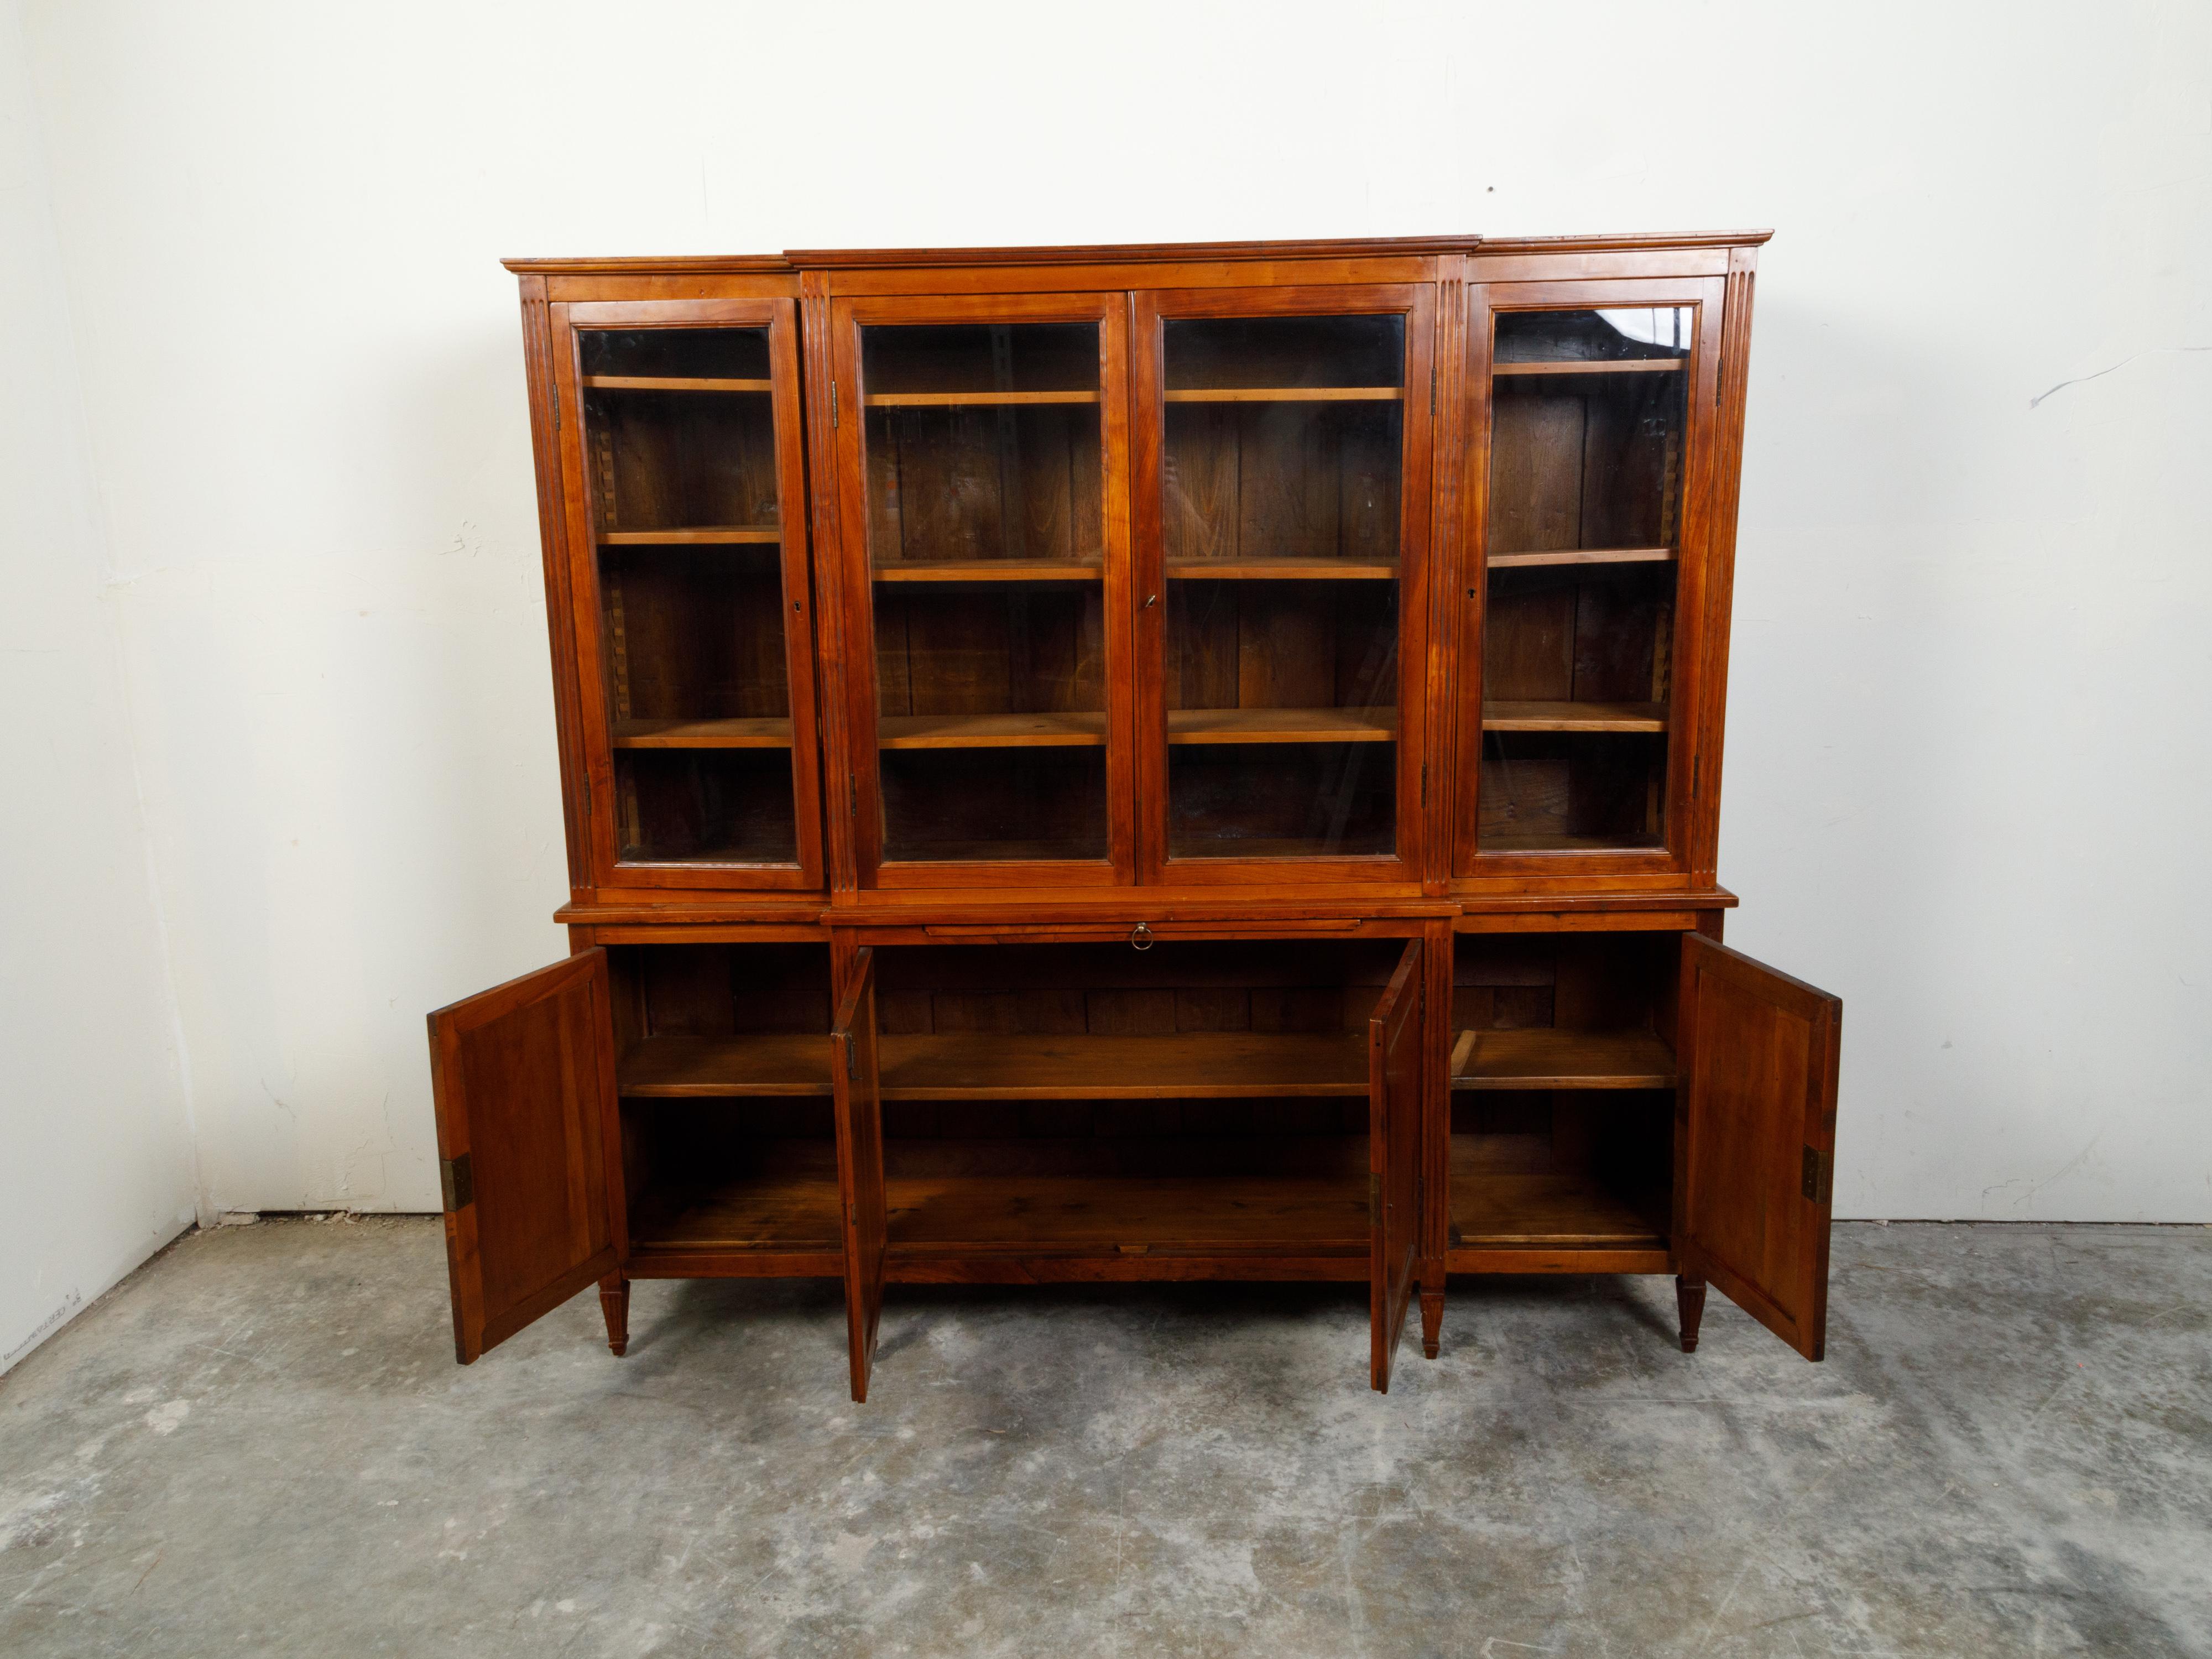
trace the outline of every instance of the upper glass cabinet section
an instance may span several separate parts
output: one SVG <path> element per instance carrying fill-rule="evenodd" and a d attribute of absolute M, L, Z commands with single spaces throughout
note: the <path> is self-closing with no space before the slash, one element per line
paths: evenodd
<path fill-rule="evenodd" d="M 1656 848 L 1664 846 L 1668 732 L 1673 721 L 1671 660 L 1695 312 L 1694 307 L 1507 310 L 1494 313 L 1483 665 L 1479 850 L 1499 852 Z"/>
<path fill-rule="evenodd" d="M 1165 851 L 1170 860 L 1388 855 L 1395 852 L 1401 499 L 1405 467 L 1406 318 L 1388 314 L 1168 319 L 1162 323 L 1164 416 L 1161 466 L 1167 780 Z"/>
<path fill-rule="evenodd" d="M 767 328 L 642 328 L 584 331 L 578 335 L 585 458 L 594 523 L 605 697 L 613 754 L 616 854 L 624 862 L 787 866 L 799 860 L 778 454 Z"/>
<path fill-rule="evenodd" d="M 860 330 L 869 571 L 876 657 L 882 859 L 890 862 L 1105 860 L 1109 848 L 1100 325 L 1086 322 L 867 325 Z"/>

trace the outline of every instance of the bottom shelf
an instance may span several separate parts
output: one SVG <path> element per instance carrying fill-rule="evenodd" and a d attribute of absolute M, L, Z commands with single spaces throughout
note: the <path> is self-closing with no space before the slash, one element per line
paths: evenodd
<path fill-rule="evenodd" d="M 889 1271 L 892 1279 L 1364 1277 L 1370 1245 L 1365 1140 L 1330 1135 L 1243 1139 L 887 1141 Z M 1623 1190 L 1589 1173 L 1530 1167 L 1537 1142 L 1526 1136 L 1454 1134 L 1451 1144 L 1448 1268 L 1454 1272 L 1661 1272 L 1668 1269 L 1667 1194 Z M 835 1149 L 820 1139 L 757 1142 L 744 1173 L 641 1194 L 633 1203 L 629 1229 L 635 1272 L 650 1277 L 655 1259 L 721 1260 L 723 1271 L 751 1271 L 836 1274 L 842 1249 Z M 1057 1258 L 1068 1270 L 1059 1274 L 1042 1265 Z"/>
<path fill-rule="evenodd" d="M 1152 1255 L 1352 1256 L 1364 1264 L 1369 1243 L 1364 1140 L 1352 1137 L 1307 1136 L 1272 1141 L 1160 1140 L 1120 1146 L 1063 1142 L 887 1142 L 889 1241 L 892 1260 L 1031 1255 L 1143 1258 Z M 835 1150 L 820 1141 L 762 1142 L 750 1171 L 718 1182 L 647 1192 L 634 1200 L 629 1228 L 633 1252 L 697 1255 L 758 1252 L 783 1257 L 841 1249 Z"/>
<path fill-rule="evenodd" d="M 1589 1172 L 1503 1167 L 1496 1148 L 1521 1137 L 1453 1134 L 1451 1146 L 1447 1268 L 1454 1272 L 1659 1272 L 1668 1267 L 1668 1197 L 1663 1190 L 1624 1191 Z"/>

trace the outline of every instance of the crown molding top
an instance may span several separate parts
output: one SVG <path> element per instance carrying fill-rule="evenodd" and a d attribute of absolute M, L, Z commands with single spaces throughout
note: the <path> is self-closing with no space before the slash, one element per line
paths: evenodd
<path fill-rule="evenodd" d="M 501 263 L 512 272 L 544 275 L 607 274 L 790 274 L 804 269 L 881 269 L 988 265 L 1024 266 L 1195 261 L 1264 261 L 1466 254 L 1565 253 L 1763 245 L 1773 233 L 1761 229 L 1691 234 L 1644 234 L 1490 238 L 1472 234 L 1405 238 L 908 249 L 792 250 L 781 255 L 589 258 L 509 258 Z"/>

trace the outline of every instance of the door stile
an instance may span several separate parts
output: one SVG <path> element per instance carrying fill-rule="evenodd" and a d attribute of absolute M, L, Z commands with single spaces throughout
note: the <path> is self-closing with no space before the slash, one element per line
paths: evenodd
<path fill-rule="evenodd" d="M 866 1402 L 876 1351 L 885 1279 L 887 1220 L 872 948 L 862 946 L 854 956 L 847 988 L 832 1028 L 832 1072 L 839 1174 L 852 1398 Z"/>
<path fill-rule="evenodd" d="M 1410 940 L 1369 1022 L 1370 1163 L 1370 1382 L 1376 1392 L 1387 1392 L 1394 1358 L 1419 1275 L 1421 1237 L 1421 1167 L 1425 1092 L 1423 940 Z"/>
<path fill-rule="evenodd" d="M 1437 1357 L 1447 1282 L 1446 1257 L 1449 1250 L 1450 1109 L 1449 1056 L 1453 1038 L 1452 986 L 1455 957 L 1451 921 L 1443 917 L 1425 924 L 1424 940 L 1423 1103 L 1420 1167 L 1420 1279 L 1424 1353 L 1430 1359 Z"/>
<path fill-rule="evenodd" d="M 1695 712 L 1695 770 L 1692 808 L 1695 836 L 1689 849 L 1694 884 L 1709 886 L 1717 878 L 1717 818 L 1721 790 L 1734 573 L 1757 249 L 1731 248 L 1718 330 L 1714 457 L 1705 566 L 1700 674 L 1704 685 L 1701 708 Z"/>
<path fill-rule="evenodd" d="M 1695 933 L 1682 938 L 1677 1026 L 1678 1084 L 1674 1139 L 1674 1233 L 1679 1273 L 1690 1288 L 1710 1281 L 1808 1359 L 1819 1360 L 1824 1351 L 1841 1012 L 1839 1000 Z"/>
<path fill-rule="evenodd" d="M 1452 601 L 1462 556 L 1462 508 L 1464 470 L 1455 463 L 1465 449 L 1468 416 L 1465 259 L 1458 257 L 1438 260 L 1440 279 L 1436 287 L 1430 477 L 1430 561 L 1425 599 L 1427 641 L 1425 707 L 1427 735 L 1423 751 L 1423 891 L 1432 896 L 1445 892 L 1453 862 L 1453 772 L 1456 723 L 1454 694 L 1456 640 L 1451 622 L 1461 613 Z"/>
<path fill-rule="evenodd" d="M 838 427 L 833 423 L 833 325 L 826 273 L 811 270 L 802 274 L 799 307 L 804 380 L 803 398 L 812 548 L 811 581 L 818 638 L 818 742 L 823 769 L 818 805 L 824 827 L 826 877 L 832 891 L 850 894 L 857 886 L 848 709 L 847 642 L 851 635 L 843 574 L 848 558 L 840 513 L 837 460 Z"/>
<path fill-rule="evenodd" d="M 572 470 L 564 459 L 562 427 L 557 419 L 554 328 L 543 276 L 526 275 L 520 278 L 526 384 L 529 402 L 553 673 L 556 739 L 562 777 L 562 799 L 568 878 L 573 897 L 592 884 L 592 826 L 583 786 L 590 765 L 584 744 L 574 623 L 575 613 L 565 538 L 564 475 Z"/>

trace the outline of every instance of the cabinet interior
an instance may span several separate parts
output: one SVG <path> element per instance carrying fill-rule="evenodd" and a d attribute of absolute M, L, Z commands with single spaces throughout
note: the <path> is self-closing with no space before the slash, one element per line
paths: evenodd
<path fill-rule="evenodd" d="M 1109 856 L 1106 776 L 1107 717 L 1099 327 L 1088 323 L 869 325 L 862 331 L 868 557 L 876 658 L 882 853 L 887 860 L 1103 860 Z"/>
<path fill-rule="evenodd" d="M 1449 1250 L 1540 1248 L 1558 1250 L 1664 1250 L 1671 1203 L 1674 1012 L 1680 943 L 1674 933 L 1456 935 L 1450 1020 Z"/>
<path fill-rule="evenodd" d="M 605 703 L 614 756 L 616 844 L 624 860 L 793 864 L 798 857 L 776 441 L 768 334 L 761 328 L 585 331 L 578 335 L 589 492 L 595 529 Z"/>
<path fill-rule="evenodd" d="M 1401 315 L 1169 319 L 1162 326 L 1164 377 L 1161 516 L 1165 584 L 1164 701 L 1168 714 L 1168 852 L 1170 858 L 1387 855 L 1395 851 L 1405 329 Z"/>
<path fill-rule="evenodd" d="M 1492 370 L 1478 846 L 1491 853 L 1663 847 L 1668 732 L 1672 724 L 1674 601 L 1680 556 L 1692 309 L 1673 307 L 1498 312 Z"/>
<path fill-rule="evenodd" d="M 896 1257 L 1028 1252 L 1121 1256 L 1158 1251 L 1343 1257 L 1345 1276 L 1364 1273 L 1368 1245 L 1369 1068 L 1366 1024 L 1405 947 L 1402 940 L 1167 942 L 1139 952 L 1125 944 L 878 946 L 874 957 L 890 1241 Z M 635 1251 L 815 1253 L 838 1248 L 826 948 L 750 945 L 617 947 L 612 952 L 630 1236 Z"/>

